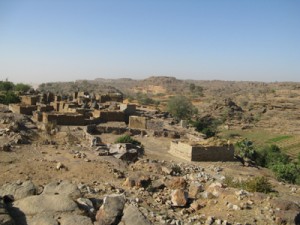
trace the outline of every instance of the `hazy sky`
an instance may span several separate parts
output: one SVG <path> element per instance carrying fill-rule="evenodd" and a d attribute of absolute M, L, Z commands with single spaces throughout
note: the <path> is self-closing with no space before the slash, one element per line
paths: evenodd
<path fill-rule="evenodd" d="M 249 1 L 237 0 L 102 0 L 0 0 L 0 80 L 8 79 L 15 82 L 23 82 L 72 81 L 77 79 L 112 78 L 128 77 L 141 79 L 154 75 L 175 76 L 180 79 L 254 80 L 263 81 L 300 81 L 300 0 L 253 0 Z"/>

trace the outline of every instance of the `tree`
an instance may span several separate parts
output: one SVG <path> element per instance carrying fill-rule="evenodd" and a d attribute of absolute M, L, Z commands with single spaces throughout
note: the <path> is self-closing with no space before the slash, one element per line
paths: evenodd
<path fill-rule="evenodd" d="M 21 83 L 17 83 L 19 84 L 16 84 L 14 89 L 16 90 L 14 91 L 27 92 L 29 89 L 30 91 L 31 86 L 26 84 Z"/>
<path fill-rule="evenodd" d="M 167 111 L 173 115 L 176 119 L 190 119 L 193 115 L 197 113 L 197 109 L 193 106 L 192 102 L 184 96 L 178 95 L 180 96 L 175 96 L 169 99 L 167 106 Z"/>
<path fill-rule="evenodd" d="M 10 91 L 14 89 L 14 85 L 13 83 L 6 80 L 7 81 L 0 81 L 0 91 L 4 91 L 6 92 Z"/>

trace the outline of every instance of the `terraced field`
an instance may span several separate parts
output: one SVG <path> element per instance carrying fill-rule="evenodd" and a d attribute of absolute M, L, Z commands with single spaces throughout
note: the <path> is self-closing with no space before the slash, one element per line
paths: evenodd
<path fill-rule="evenodd" d="M 246 138 L 254 142 L 255 146 L 260 147 L 264 146 L 265 145 L 269 145 L 274 144 L 280 147 L 282 151 L 289 155 L 293 158 L 296 158 L 300 152 L 300 135 L 285 135 L 275 134 L 271 132 L 264 130 L 254 130 L 248 131 L 236 130 L 233 130 L 229 131 L 223 131 L 220 136 L 221 136 L 226 139 L 232 139 L 229 137 L 235 136 L 235 141 L 241 140 Z"/>
<path fill-rule="evenodd" d="M 300 152 L 300 136 L 279 136 L 279 137 L 272 139 L 271 139 L 267 142 L 274 144 L 275 144 L 281 148 L 282 150 L 293 158 L 296 158 Z"/>

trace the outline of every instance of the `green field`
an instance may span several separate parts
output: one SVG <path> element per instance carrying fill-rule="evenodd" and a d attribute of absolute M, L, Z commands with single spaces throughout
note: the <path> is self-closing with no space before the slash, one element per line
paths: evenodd
<path fill-rule="evenodd" d="M 245 130 L 247 131 L 241 130 L 224 130 L 220 132 L 219 136 L 223 138 L 228 139 L 235 141 L 241 140 L 246 138 L 254 142 L 255 146 L 260 147 L 267 145 L 275 144 L 281 148 L 281 150 L 289 155 L 293 158 L 296 158 L 300 152 L 300 135 L 296 135 L 276 134 L 269 131 L 259 130 Z"/>

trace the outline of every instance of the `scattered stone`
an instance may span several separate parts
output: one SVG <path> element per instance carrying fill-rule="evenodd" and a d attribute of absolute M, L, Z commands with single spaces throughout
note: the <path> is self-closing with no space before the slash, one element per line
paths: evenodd
<path fill-rule="evenodd" d="M 187 185 L 187 183 L 185 179 L 181 177 L 172 177 L 172 179 L 168 182 L 167 183 L 167 187 L 171 189 L 185 189 Z"/>
<path fill-rule="evenodd" d="M 206 219 L 205 223 L 206 225 L 210 225 L 214 223 L 215 220 L 214 217 L 210 216 Z"/>
<path fill-rule="evenodd" d="M 137 173 L 131 176 L 126 178 L 125 183 L 124 181 L 123 185 L 129 187 L 133 187 L 135 186 L 141 188 L 141 187 L 145 188 L 149 186 L 151 182 L 151 178 L 147 175 L 141 173 Z"/>
<path fill-rule="evenodd" d="M 118 224 L 121 219 L 122 216 L 125 203 L 125 196 L 123 195 L 110 195 L 105 197 L 103 201 L 103 205 L 101 206 L 96 215 L 96 220 L 95 225 L 105 225 Z"/>
<path fill-rule="evenodd" d="M 57 171 L 58 170 L 60 170 L 66 167 L 60 162 L 58 162 L 56 166 Z"/>
<path fill-rule="evenodd" d="M 95 211 L 92 201 L 86 198 L 79 198 L 75 201 L 78 203 L 79 207 L 80 208 L 87 212 L 88 214 L 92 215 L 94 212 Z"/>
<path fill-rule="evenodd" d="M 121 225 L 149 225 L 151 224 L 149 220 L 142 214 L 136 206 L 130 205 L 125 207 L 124 214 L 120 223 L 118 224 Z"/>
<path fill-rule="evenodd" d="M 166 187 L 164 181 L 161 179 L 157 180 L 155 180 L 151 183 L 152 191 L 156 191 L 164 189 Z"/>
<path fill-rule="evenodd" d="M 11 145 L 9 144 L 5 144 L 1 146 L 0 150 L 6 151 L 7 152 L 11 151 Z"/>
<path fill-rule="evenodd" d="M 162 166 L 161 169 L 163 174 L 167 175 L 171 175 L 172 173 L 172 169 L 168 168 L 164 166 Z"/>
<path fill-rule="evenodd" d="M 191 182 L 189 188 L 189 197 L 194 199 L 198 198 L 198 196 L 200 192 L 204 191 L 203 186 L 203 185 L 198 182 Z"/>
<path fill-rule="evenodd" d="M 174 190 L 171 194 L 171 201 L 173 206 L 179 206 L 181 207 L 186 206 L 188 199 L 188 193 L 186 192 L 182 189 L 178 189 Z"/>

